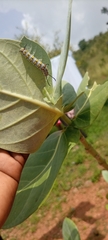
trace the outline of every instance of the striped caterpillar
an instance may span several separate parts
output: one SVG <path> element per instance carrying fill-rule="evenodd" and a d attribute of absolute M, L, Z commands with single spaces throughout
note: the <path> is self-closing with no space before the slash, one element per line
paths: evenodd
<path fill-rule="evenodd" d="M 54 80 L 56 79 L 49 74 L 49 73 L 46 65 L 36 58 L 31 54 L 26 50 L 28 49 L 23 48 L 22 47 L 19 51 L 23 54 L 25 58 L 29 60 L 32 64 L 42 71 L 42 72 L 45 76 L 47 79 L 48 75 L 51 76 Z"/>

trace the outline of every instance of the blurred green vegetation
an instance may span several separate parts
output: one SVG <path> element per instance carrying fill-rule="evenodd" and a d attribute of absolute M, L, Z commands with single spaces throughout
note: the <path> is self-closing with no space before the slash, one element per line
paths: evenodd
<path fill-rule="evenodd" d="M 104 32 L 106 33 L 101 33 L 93 38 L 87 41 L 84 40 L 86 39 L 81 40 L 78 45 L 80 49 L 76 51 L 73 51 L 73 55 L 76 61 L 76 64 L 82 76 L 85 74 L 85 71 L 88 71 L 90 78 L 90 80 L 89 85 L 91 86 L 95 80 L 98 84 L 101 84 L 108 80 L 108 32 Z"/>

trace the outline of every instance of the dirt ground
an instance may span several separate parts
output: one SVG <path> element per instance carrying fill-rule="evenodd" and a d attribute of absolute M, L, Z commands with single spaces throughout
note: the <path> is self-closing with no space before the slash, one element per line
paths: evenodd
<path fill-rule="evenodd" d="M 104 181 L 102 177 L 97 183 L 93 183 L 89 180 L 85 182 L 84 186 L 77 188 L 73 188 L 68 192 L 65 193 L 66 201 L 61 204 L 61 213 L 60 208 L 56 216 L 52 214 L 51 209 L 36 226 L 36 230 L 31 233 L 31 231 L 24 234 L 19 228 L 15 228 L 8 232 L 8 236 L 5 240 L 28 240 L 26 239 L 33 240 L 63 240 L 62 233 L 62 225 L 64 217 L 68 217 L 73 220 L 76 224 L 79 230 L 80 234 L 82 240 L 108 240 L 108 211 L 106 207 L 108 203 L 108 184 Z M 2 232 L 2 236 L 7 233 L 8 229 Z"/>

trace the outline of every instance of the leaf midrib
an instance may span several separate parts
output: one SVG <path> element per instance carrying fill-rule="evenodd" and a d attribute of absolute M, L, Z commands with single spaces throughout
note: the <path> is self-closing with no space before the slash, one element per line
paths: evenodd
<path fill-rule="evenodd" d="M 59 110 L 59 109 L 52 105 L 50 105 L 44 102 L 45 101 L 40 101 L 31 97 L 26 96 L 16 93 L 16 92 L 14 93 L 7 90 L 4 90 L 0 89 L 0 92 L 7 95 L 14 97 L 15 97 L 22 100 L 26 102 L 30 102 L 31 103 L 39 106 L 52 112 L 54 112 L 60 116 L 64 115 L 63 114 L 63 112 Z"/>

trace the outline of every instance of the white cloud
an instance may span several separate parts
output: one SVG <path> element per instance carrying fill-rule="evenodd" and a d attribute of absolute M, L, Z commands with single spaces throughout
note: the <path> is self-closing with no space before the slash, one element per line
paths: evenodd
<path fill-rule="evenodd" d="M 30 14 L 23 14 L 23 19 L 21 21 L 21 25 L 24 32 L 30 34 L 31 36 L 34 32 L 34 25 L 32 17 L 31 18 Z"/>
<path fill-rule="evenodd" d="M 32 18 L 30 14 L 26 13 L 26 15 L 24 12 L 23 17 L 21 21 L 22 32 L 25 34 L 29 35 L 27 36 L 32 36 L 32 38 L 36 39 L 38 37 L 40 38 L 40 42 L 46 45 L 49 44 L 51 47 L 51 42 L 50 38 L 51 40 L 51 35 L 47 37 L 48 36 L 41 33 L 43 32 L 41 32 L 39 27 L 36 27 L 34 19 Z"/>
<path fill-rule="evenodd" d="M 81 23 L 81 21 L 84 21 L 84 13 L 82 11 L 81 13 L 79 12 L 76 14 L 75 14 L 74 18 L 76 21 Z"/>

